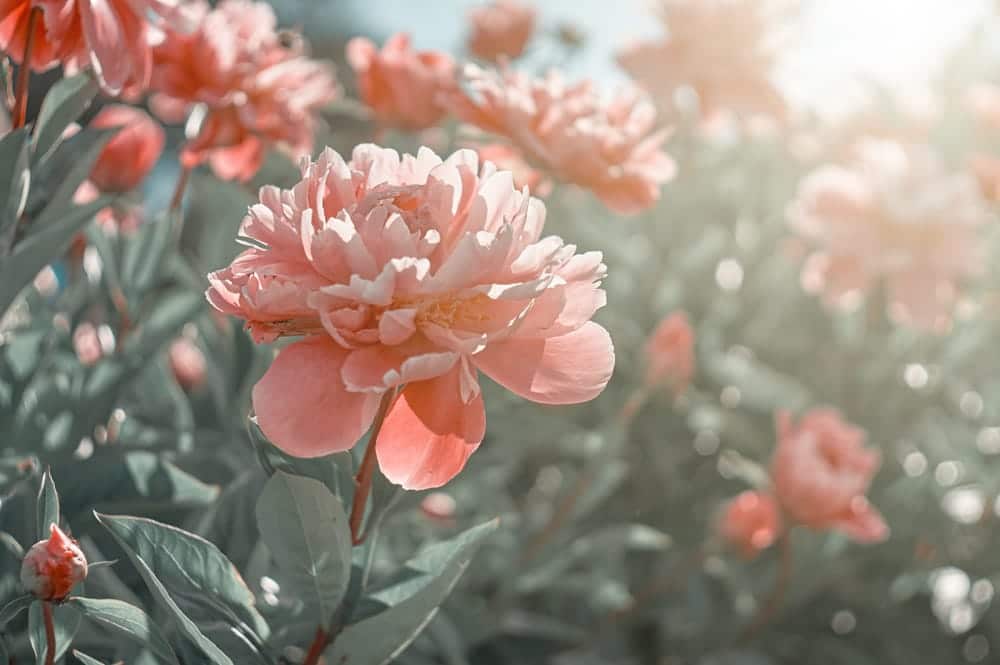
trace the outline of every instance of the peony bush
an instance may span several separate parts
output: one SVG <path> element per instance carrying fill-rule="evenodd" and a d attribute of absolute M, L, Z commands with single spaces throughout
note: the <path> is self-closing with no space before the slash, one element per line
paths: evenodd
<path fill-rule="evenodd" d="M 491 0 L 448 14 L 461 37 L 452 51 L 434 48 L 430 33 L 363 34 L 349 19 L 331 29 L 280 20 L 289 8 L 253 0 L 0 0 L 0 662 L 15 664 L 410 665 L 613 663 L 719 665 L 977 663 L 995 660 L 1000 432 L 995 248 L 1000 105 L 994 52 L 975 34 L 945 66 L 932 103 L 916 109 L 890 89 L 838 120 L 808 114 L 784 96 L 776 76 L 785 38 L 800 18 L 791 1 L 658 0 L 653 15 L 663 34 L 628 43 L 606 58 L 626 84 L 572 67 L 590 37 L 526 0 Z M 379 2 L 356 10 L 377 24 Z"/>

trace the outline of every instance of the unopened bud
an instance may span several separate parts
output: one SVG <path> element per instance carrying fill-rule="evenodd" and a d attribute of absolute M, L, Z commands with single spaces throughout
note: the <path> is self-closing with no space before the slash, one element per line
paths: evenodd
<path fill-rule="evenodd" d="M 76 584 L 86 578 L 88 570 L 86 557 L 75 541 L 65 534 L 54 522 L 50 527 L 50 538 L 34 543 L 23 559 L 20 577 L 23 588 L 40 600 L 51 601 L 61 601 L 65 599 Z"/>

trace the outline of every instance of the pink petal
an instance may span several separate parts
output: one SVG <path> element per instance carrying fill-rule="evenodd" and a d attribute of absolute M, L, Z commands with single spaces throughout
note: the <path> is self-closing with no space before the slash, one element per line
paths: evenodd
<path fill-rule="evenodd" d="M 852 501 L 848 514 L 843 518 L 835 522 L 832 526 L 843 533 L 856 542 L 864 544 L 880 543 L 889 537 L 889 528 L 882 516 L 862 495 Z"/>
<path fill-rule="evenodd" d="M 440 487 L 453 478 L 464 466 L 468 458 L 478 447 L 485 433 L 485 411 L 481 395 L 477 395 L 466 405 L 459 397 L 459 372 L 457 367 L 447 374 L 435 379 L 409 384 L 390 409 L 376 442 L 376 452 L 380 469 L 389 480 L 408 490 L 420 490 Z"/>
<path fill-rule="evenodd" d="M 381 396 L 371 393 L 355 393 L 347 391 L 340 376 L 341 369 L 348 352 L 326 337 L 314 337 L 297 342 L 283 349 L 253 390 L 252 401 L 261 430 L 278 448 L 291 455 L 304 458 L 321 456 L 350 449 L 370 426 Z"/>
<path fill-rule="evenodd" d="M 100 80 L 104 83 L 109 92 L 118 94 L 125 85 L 129 72 L 129 60 L 122 55 L 121 46 L 124 39 L 120 23 L 111 6 L 107 0 L 91 0 L 88 7 L 81 8 L 80 15 L 86 37 L 91 63 Z"/>
<path fill-rule="evenodd" d="M 495 381 L 521 397 L 544 404 L 570 404 L 588 401 L 600 394 L 610 379 L 614 366 L 614 349 L 610 336 L 604 328 L 593 322 L 588 322 L 576 330 L 560 336 L 545 338 L 514 338 L 507 341 L 492 344 L 472 358 L 477 367 Z"/>

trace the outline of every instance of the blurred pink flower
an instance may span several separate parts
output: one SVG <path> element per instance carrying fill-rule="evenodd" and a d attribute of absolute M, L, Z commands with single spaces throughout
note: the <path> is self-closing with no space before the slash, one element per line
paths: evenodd
<path fill-rule="evenodd" d="M 477 376 L 480 371 L 521 397 L 547 405 L 589 401 L 603 390 L 613 370 L 614 355 L 609 333 L 589 319 L 606 301 L 600 282 L 606 271 L 599 252 L 580 253 L 557 237 L 540 237 L 545 215 L 544 204 L 514 188 L 511 174 L 479 162 L 475 152 L 463 149 L 443 161 L 425 147 L 414 157 L 372 145 L 361 145 L 348 163 L 329 148 L 314 163 L 303 162 L 302 179 L 292 190 L 264 187 L 239 232 L 253 243 L 229 267 L 209 275 L 208 299 L 220 311 L 242 317 L 257 342 L 285 336 L 306 337 L 284 348 L 252 393 L 259 426 L 275 445 L 295 456 L 312 457 L 350 449 L 370 426 L 383 395 L 401 387 L 375 443 L 379 465 L 389 480 L 411 490 L 438 487 L 458 473 L 484 436 L 485 414 Z"/>
<path fill-rule="evenodd" d="M 517 58 L 522 54 L 535 29 L 537 14 L 535 9 L 516 0 L 494 0 L 489 4 L 476 7 L 469 12 L 470 33 L 468 44 L 469 51 L 476 56 L 485 60 L 496 61 L 502 58 Z"/>
<path fill-rule="evenodd" d="M 966 107 L 980 124 L 989 129 L 995 131 L 1000 130 L 1000 86 L 989 83 L 982 83 L 971 86 L 968 90 L 965 97 Z"/>
<path fill-rule="evenodd" d="M 50 537 L 34 544 L 23 557 L 20 575 L 21 583 L 24 589 L 40 600 L 60 602 L 70 594 L 74 586 L 86 578 L 88 573 L 88 562 L 77 542 L 65 534 L 56 523 L 50 524 Z"/>
<path fill-rule="evenodd" d="M 787 2 L 768 0 L 658 0 L 659 15 L 669 35 L 661 40 L 632 44 L 619 54 L 619 63 L 636 81 L 650 92 L 660 108 L 666 110 L 674 108 L 676 91 L 689 87 L 698 94 L 701 113 L 705 118 L 727 110 L 742 114 L 764 114 L 782 118 L 785 113 L 785 104 L 781 94 L 770 78 L 776 62 L 775 24 L 786 10 Z"/>
<path fill-rule="evenodd" d="M 671 314 L 662 319 L 646 343 L 645 352 L 646 376 L 645 380 L 647 387 L 654 387 L 667 383 L 676 396 L 683 393 L 689 385 L 695 370 L 694 343 L 694 332 L 685 313 L 679 311 Z"/>
<path fill-rule="evenodd" d="M 471 65 L 466 68 L 466 78 L 472 96 L 460 93 L 453 96 L 453 107 L 460 118 L 484 131 L 509 140 L 531 165 L 561 180 L 589 189 L 611 209 L 622 214 L 635 214 L 651 206 L 659 199 L 661 186 L 675 175 L 675 164 L 661 148 L 669 134 L 667 130 L 653 131 L 657 118 L 654 108 L 634 90 L 626 90 L 607 103 L 602 102 L 589 81 L 567 86 L 555 71 L 543 79 L 534 79 L 509 69 L 499 72 L 487 71 Z"/>
<path fill-rule="evenodd" d="M 355 73 L 361 99 L 371 109 L 379 125 L 410 131 L 417 131 L 429 128 L 439 123 L 448 111 L 444 103 L 444 94 L 455 87 L 455 63 L 449 54 L 437 51 L 414 51 L 411 47 L 409 34 L 399 33 L 390 38 L 379 51 L 371 40 L 361 37 L 351 38 L 346 47 L 347 60 Z"/>
<path fill-rule="evenodd" d="M 172 373 L 180 386 L 189 391 L 195 390 L 204 384 L 206 373 L 206 361 L 205 356 L 198 344 L 190 338 L 182 336 L 174 340 L 168 348 L 168 357 Z"/>
<path fill-rule="evenodd" d="M 425 517 L 432 521 L 448 526 L 454 526 L 457 503 L 455 499 L 449 494 L 439 491 L 429 493 L 424 497 L 420 504 L 421 511 Z"/>
<path fill-rule="evenodd" d="M 145 216 L 141 203 L 121 196 L 109 206 L 98 211 L 95 218 L 99 226 L 110 234 L 119 233 L 131 233 L 137 230 L 143 223 Z M 100 191 L 90 180 L 84 180 L 74 194 L 73 201 L 78 205 L 92 202 L 100 196 Z M 78 239 L 86 246 L 85 234 L 79 234 Z"/>
<path fill-rule="evenodd" d="M 525 161 L 520 153 L 512 146 L 499 143 L 491 143 L 489 144 L 472 146 L 477 152 L 481 161 L 489 161 L 493 163 L 501 170 L 510 171 L 514 179 L 515 187 L 519 188 L 527 187 L 534 196 L 545 197 L 551 192 L 552 184 L 543 173 L 532 167 Z"/>
<path fill-rule="evenodd" d="M 726 504 L 718 524 L 718 530 L 723 539 L 746 559 L 753 559 L 761 552 L 774 544 L 782 530 L 781 512 L 778 503 L 772 495 L 763 492 L 748 490 L 738 495 Z"/>
<path fill-rule="evenodd" d="M 31 9 L 39 3 L 35 0 L 0 0 L 0 50 L 19 65 L 23 59 L 30 22 Z M 59 64 L 56 45 L 48 39 L 43 15 L 34 20 L 31 55 L 30 53 L 31 68 L 36 71 L 43 71 Z"/>
<path fill-rule="evenodd" d="M 925 146 L 908 147 L 888 141 L 863 141 L 851 166 L 830 165 L 819 168 L 801 182 L 796 200 L 789 207 L 790 226 L 815 250 L 806 259 L 801 277 L 805 290 L 822 294 L 832 305 L 851 306 L 872 289 L 884 287 L 893 318 L 925 329 L 939 331 L 947 328 L 962 280 L 980 273 L 983 265 L 982 245 L 978 230 L 990 218 L 974 178 L 964 173 L 948 173 Z"/>
<path fill-rule="evenodd" d="M 980 190 L 986 199 L 995 203 L 1000 202 L 1000 159 L 988 155 L 981 154 L 972 156 L 970 166 L 979 184 Z"/>
<path fill-rule="evenodd" d="M 267 3 L 247 0 L 223 0 L 213 9 L 203 2 L 195 6 L 201 20 L 193 33 L 167 32 L 165 41 L 153 51 L 155 63 L 152 86 L 156 93 L 150 105 L 164 121 L 180 122 L 195 110 L 189 129 L 193 137 L 181 154 L 182 163 L 189 169 L 207 160 L 219 178 L 247 181 L 258 172 L 268 147 L 278 147 L 295 159 L 311 154 L 319 109 L 336 99 L 338 90 L 331 66 L 307 57 L 301 37 L 278 33 L 273 11 Z"/>
<path fill-rule="evenodd" d="M 771 474 L 775 493 L 787 516 L 796 522 L 814 529 L 830 529 L 840 531 L 857 542 L 868 543 L 883 541 L 888 535 L 888 528 L 882 517 L 864 496 L 880 465 L 880 456 L 878 450 L 864 448 L 865 432 L 845 421 L 836 410 L 818 408 L 805 413 L 796 424 L 788 412 L 778 412 L 776 419 L 778 441 L 771 464 Z"/>
<path fill-rule="evenodd" d="M 89 179 L 99 190 L 109 193 L 123 193 L 136 189 L 149 173 L 159 158 L 165 142 L 165 134 L 160 125 L 146 113 L 140 109 L 124 105 L 110 105 L 104 107 L 89 124 L 91 128 L 102 129 L 122 127 L 104 147 L 92 169 Z"/>
<path fill-rule="evenodd" d="M 91 322 L 83 322 L 76 327 L 73 333 L 72 340 L 74 350 L 80 363 L 85 366 L 93 365 L 103 357 L 104 352 L 97 329 Z"/>

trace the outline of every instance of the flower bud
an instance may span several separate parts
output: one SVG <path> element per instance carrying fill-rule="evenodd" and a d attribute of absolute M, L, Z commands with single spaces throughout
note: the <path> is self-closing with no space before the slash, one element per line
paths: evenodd
<path fill-rule="evenodd" d="M 200 387 L 205 381 L 206 362 L 204 354 L 198 345 L 192 340 L 186 337 L 178 337 L 169 347 L 168 355 L 171 369 L 179 385 L 186 390 L 191 391 Z"/>
<path fill-rule="evenodd" d="M 34 543 L 23 559 L 20 577 L 23 587 L 37 598 L 46 601 L 61 601 L 65 599 L 76 584 L 87 577 L 88 565 L 84 554 L 75 541 L 65 534 L 54 522 L 50 527 L 50 538 Z"/>

